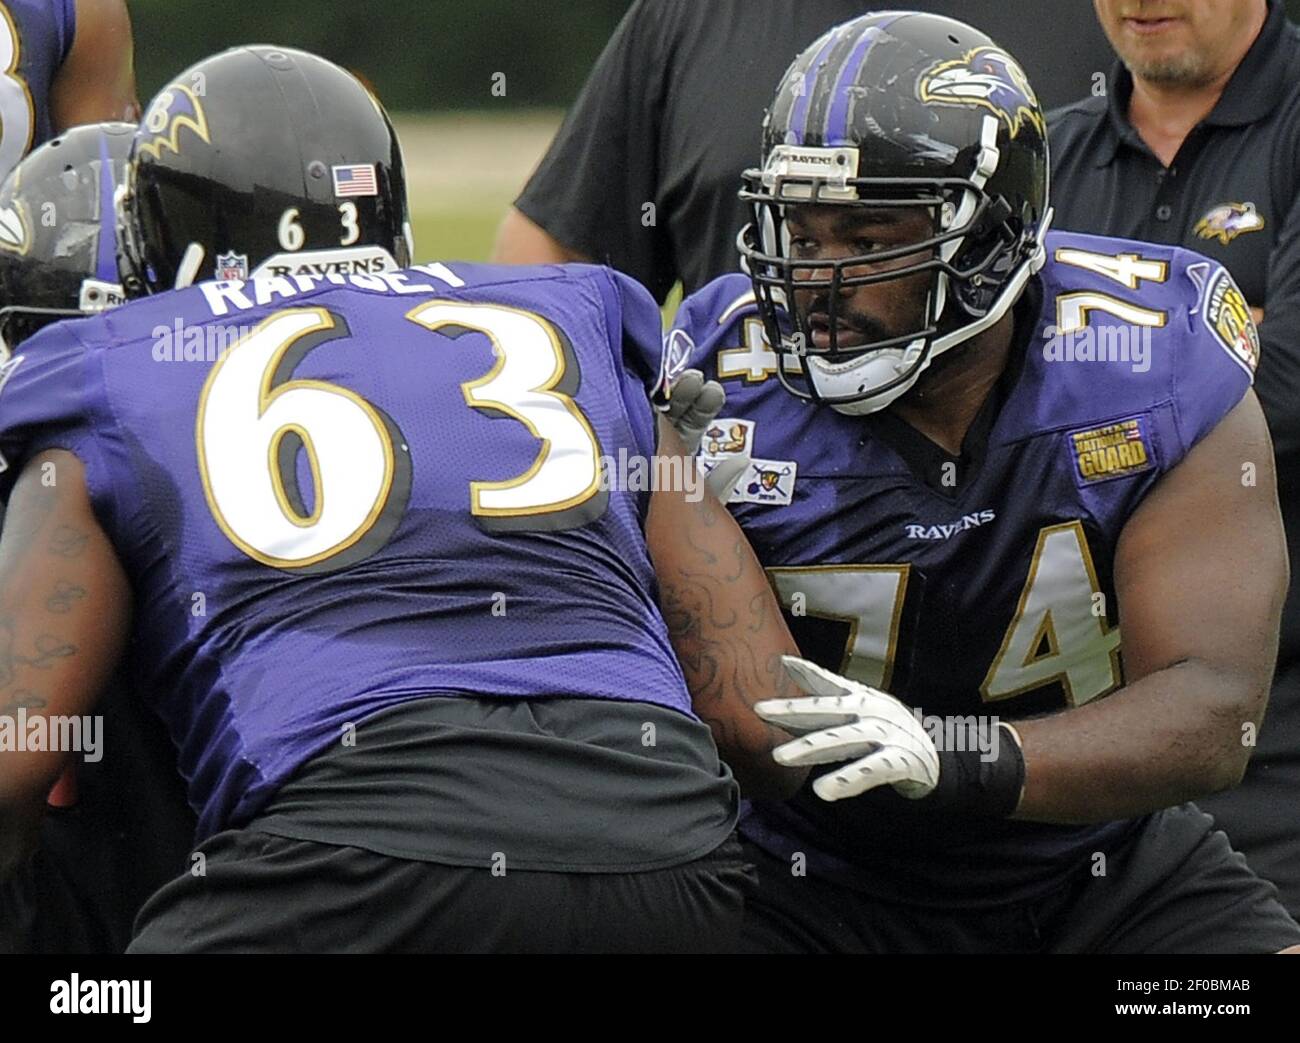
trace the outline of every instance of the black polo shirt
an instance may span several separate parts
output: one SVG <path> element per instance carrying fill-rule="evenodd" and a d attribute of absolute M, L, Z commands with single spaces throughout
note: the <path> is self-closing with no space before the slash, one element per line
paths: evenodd
<path fill-rule="evenodd" d="M 1300 29 L 1286 21 L 1283 6 L 1274 0 L 1265 25 L 1212 111 L 1188 136 L 1167 169 L 1138 136 L 1126 115 L 1133 87 L 1132 75 L 1118 62 L 1108 76 L 1107 93 L 1052 112 L 1049 117 L 1053 173 L 1052 195 L 1058 229 L 1095 232 L 1157 242 L 1181 244 L 1228 266 L 1250 304 L 1262 307 L 1269 294 L 1270 259 L 1284 232 L 1300 186 Z"/>
<path fill-rule="evenodd" d="M 679 278 L 688 294 L 718 275 L 737 270 L 736 235 L 749 217 L 736 196 L 744 168 L 759 165 L 762 118 L 788 65 L 801 50 L 834 25 L 882 7 L 867 0 L 637 0 L 605 48 L 552 145 L 515 205 L 560 243 L 637 278 L 662 302 Z M 1109 64 L 1111 52 L 1089 4 L 1011 4 L 1003 0 L 910 0 L 904 7 L 959 18 L 984 32 L 1019 59 L 1045 108 L 1085 92 L 1095 72 Z M 1041 44 L 1050 32 L 1052 46 Z"/>
<path fill-rule="evenodd" d="M 1300 579 L 1300 29 L 1288 22 L 1282 4 L 1271 0 L 1266 23 L 1210 114 L 1187 137 L 1167 170 L 1139 137 L 1126 116 L 1134 81 L 1119 63 L 1109 73 L 1106 97 L 1093 97 L 1048 114 L 1053 177 L 1051 189 L 1056 228 L 1182 245 L 1220 262 L 1230 271 L 1251 305 L 1264 309 L 1256 389 L 1268 419 L 1276 455 L 1279 491 L 1294 576 Z M 1269 709 L 1244 786 L 1198 803 L 1212 811 L 1258 871 L 1278 884 L 1291 914 L 1300 914 L 1300 582 L 1292 582 L 1284 615 L 1278 669 Z"/>

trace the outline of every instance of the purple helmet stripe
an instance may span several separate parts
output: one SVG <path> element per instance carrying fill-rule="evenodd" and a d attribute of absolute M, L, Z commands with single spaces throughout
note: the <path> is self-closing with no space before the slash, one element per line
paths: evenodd
<path fill-rule="evenodd" d="M 829 145 L 835 140 L 846 141 L 848 133 L 849 87 L 861 70 L 872 48 L 887 27 L 900 17 L 896 15 L 887 20 L 865 27 L 855 47 L 842 67 L 834 88 L 832 104 L 827 116 L 823 143 Z"/>
<path fill-rule="evenodd" d="M 804 74 L 801 92 L 797 100 L 789 122 L 790 132 L 796 139 L 792 144 L 803 145 L 808 111 L 819 65 L 837 41 L 838 31 L 828 33 L 822 46 L 808 66 Z"/>
<path fill-rule="evenodd" d="M 109 153 L 107 136 L 100 132 L 99 139 L 100 167 L 99 173 L 100 227 L 97 248 L 96 278 L 102 282 L 115 283 L 119 282 L 116 258 L 116 218 L 114 204 L 116 181 L 113 161 Z"/>

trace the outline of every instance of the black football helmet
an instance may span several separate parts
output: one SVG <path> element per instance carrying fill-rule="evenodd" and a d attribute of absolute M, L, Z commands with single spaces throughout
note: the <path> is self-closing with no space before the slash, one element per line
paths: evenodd
<path fill-rule="evenodd" d="M 1014 302 L 1044 259 L 1042 241 L 1050 221 L 1045 117 L 1018 63 L 985 35 L 960 22 L 931 14 L 896 11 L 866 15 L 832 29 L 799 55 L 784 76 L 763 124 L 762 167 L 745 171 L 740 197 L 752 206 L 752 219 L 738 239 L 769 340 L 779 355 L 778 376 L 790 391 L 855 415 L 883 408 L 910 388 L 935 357 L 996 322 Z M 869 208 L 925 208 L 932 220 L 930 235 L 920 242 L 836 260 L 792 259 L 785 215 L 790 204 Z M 840 348 L 835 310 L 841 289 L 909 277 L 927 271 L 930 279 L 924 319 L 918 328 L 885 340 Z M 830 310 L 828 347 L 815 350 L 807 320 L 794 305 L 797 289 L 827 294 Z M 875 271 L 872 266 L 921 253 L 923 261 Z"/>
<path fill-rule="evenodd" d="M 116 261 L 114 196 L 122 181 L 136 125 L 128 123 L 104 123 L 76 127 L 36 149 L 15 166 L 0 188 L 0 339 L 10 350 L 44 326 L 61 318 L 90 314 L 124 302 Z"/>
<path fill-rule="evenodd" d="M 254 46 L 233 49 L 199 62 L 173 80 L 149 103 L 136 135 L 119 208 L 122 276 L 128 298 L 163 291 L 214 278 L 237 279 L 259 274 L 340 274 L 381 271 L 409 265 L 412 247 L 402 154 L 389 118 L 373 94 L 351 74 L 319 56 L 284 47 Z"/>

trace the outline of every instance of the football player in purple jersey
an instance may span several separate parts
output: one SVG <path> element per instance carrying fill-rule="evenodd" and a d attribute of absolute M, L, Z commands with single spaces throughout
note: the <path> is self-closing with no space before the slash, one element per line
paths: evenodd
<path fill-rule="evenodd" d="M 23 703 L 0 727 L 0 841 L 13 861 L 67 752 L 50 736 L 94 734 L 93 699 L 128 642 L 136 678 L 170 733 L 198 822 L 193 862 L 142 909 L 131 951 L 368 950 L 692 951 L 735 947 L 750 870 L 734 837 L 739 779 L 750 793 L 788 796 L 801 779 L 769 756 L 785 735 L 752 713 L 752 702 L 794 694 L 780 656 L 796 650 L 771 589 L 738 527 L 704 488 L 671 426 L 650 405 L 679 360 L 662 357 L 658 307 L 638 283 L 595 265 L 528 269 L 453 263 L 413 264 L 401 151 L 385 112 L 355 77 L 311 54 L 263 45 L 224 52 L 183 73 L 151 101 L 135 137 L 120 199 L 122 306 L 95 318 L 56 323 L 22 342 L 6 364 L 0 394 L 0 446 L 12 492 L 0 553 L 0 699 Z M 698 429 L 717 402 L 704 384 L 668 405 L 677 423 Z"/>
<path fill-rule="evenodd" d="M 1226 270 L 1195 253 L 1143 243 L 1051 232 L 1044 118 L 1017 62 L 982 33 L 950 19 L 898 10 L 860 18 L 831 30 L 794 60 L 764 121 L 762 165 L 744 175 L 753 220 L 739 242 L 748 273 L 722 277 L 685 301 L 668 341 L 680 364 L 721 383 L 729 401 L 700 439 L 705 467 L 731 469 L 719 486 L 781 596 L 808 664 L 790 667 L 809 697 L 760 705 L 763 718 L 801 735 L 775 753 L 780 763 L 814 768 L 811 779 L 791 802 L 755 799 L 740 827 L 761 879 L 745 928 L 751 948 L 790 951 L 1277 951 L 1300 943 L 1300 929 L 1192 800 L 1239 781 L 1264 710 L 1288 571 L 1267 432 L 1251 383 L 1259 346 L 1247 306 Z"/>

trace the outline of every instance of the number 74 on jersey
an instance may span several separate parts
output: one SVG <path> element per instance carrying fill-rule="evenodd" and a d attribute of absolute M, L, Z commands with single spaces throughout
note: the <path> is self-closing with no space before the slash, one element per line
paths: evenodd
<path fill-rule="evenodd" d="M 1001 701 L 1059 682 L 1070 706 L 1081 705 L 1122 685 L 1119 627 L 1107 624 L 1105 603 L 1081 523 L 1074 521 L 1046 527 L 1039 531 L 1028 574 L 996 655 L 985 671 L 979 690 L 983 702 Z M 767 572 L 784 606 L 790 613 L 846 623 L 849 631 L 838 672 L 858 681 L 889 691 L 900 641 L 901 625 L 912 565 L 842 565 L 771 567 Z M 952 648 L 954 658 L 962 656 L 962 648 Z"/>

